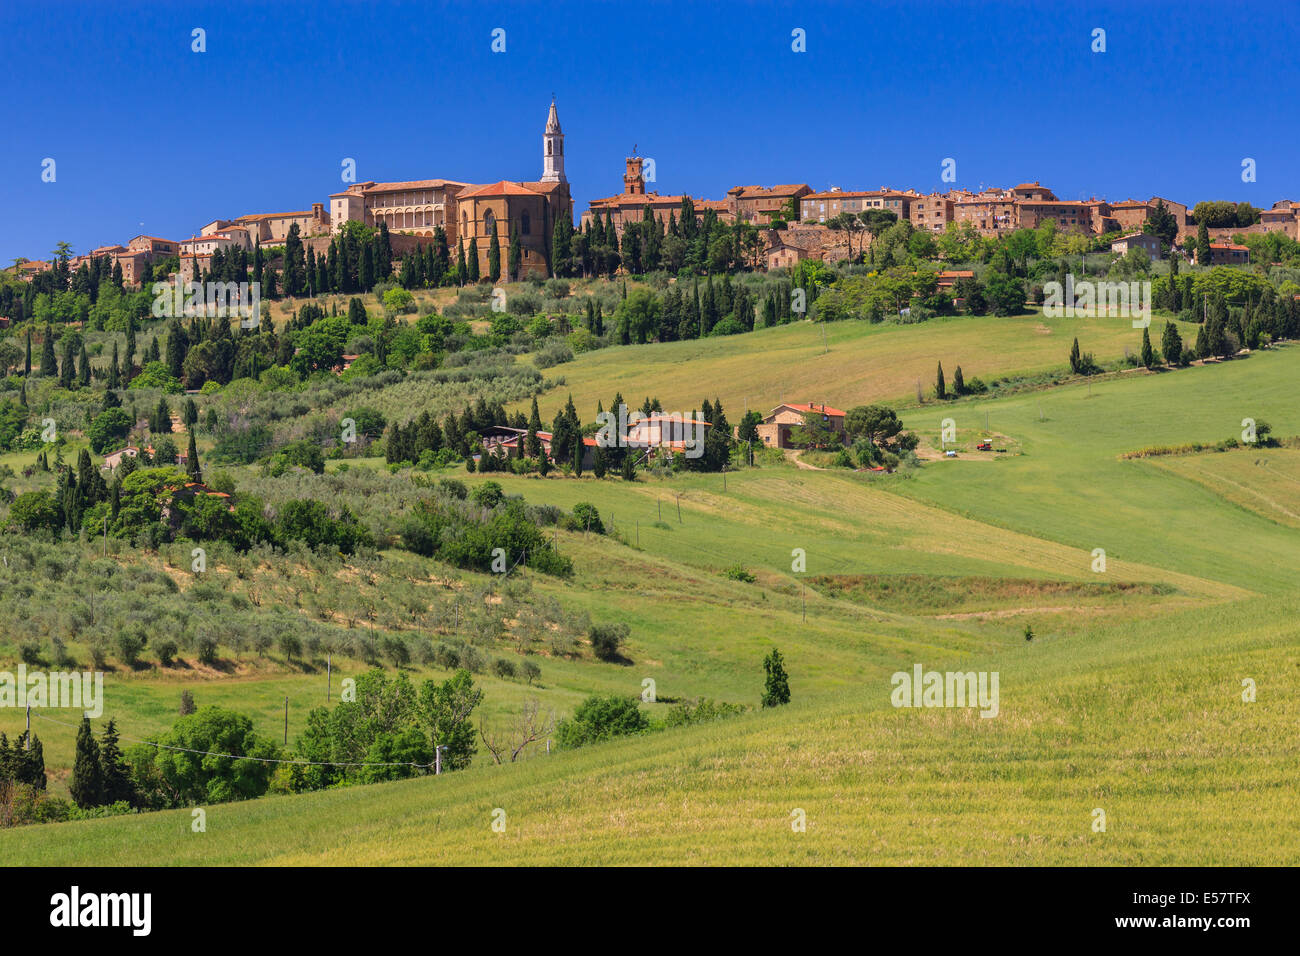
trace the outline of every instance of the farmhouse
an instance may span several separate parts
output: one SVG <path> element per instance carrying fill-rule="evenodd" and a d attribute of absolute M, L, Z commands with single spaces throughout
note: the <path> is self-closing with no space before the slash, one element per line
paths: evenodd
<path fill-rule="evenodd" d="M 1210 243 L 1209 265 L 1245 265 L 1249 259 L 1249 250 L 1246 246 L 1233 243 Z M 1203 265 L 1200 261 L 1197 255 L 1197 265 Z"/>
<path fill-rule="evenodd" d="M 1126 254 L 1134 249 L 1140 248 L 1147 252 L 1152 259 L 1160 259 L 1160 241 L 1158 237 L 1138 232 L 1134 232 L 1120 237 L 1110 244 L 1111 251 Z"/>
<path fill-rule="evenodd" d="M 117 468 L 124 458 L 136 458 L 139 453 L 139 449 L 135 446 L 129 446 L 106 456 L 102 469 L 111 471 Z"/>
<path fill-rule="evenodd" d="M 766 446 L 782 449 L 800 447 L 790 436 L 793 430 L 816 421 L 822 422 L 838 435 L 844 435 L 844 411 L 822 404 L 809 403 L 805 404 L 782 404 L 773 409 L 757 427 L 757 434 Z"/>
<path fill-rule="evenodd" d="M 527 430 L 506 426 L 493 426 L 483 433 L 483 442 L 484 454 L 502 454 L 511 458 L 520 458 L 525 456 Z M 537 435 L 544 455 L 557 464 L 572 464 L 570 459 L 558 460 L 554 457 L 552 449 L 552 432 L 538 430 Z M 591 470 L 594 466 L 594 457 L 597 443 L 595 438 L 583 436 L 583 470 Z"/>

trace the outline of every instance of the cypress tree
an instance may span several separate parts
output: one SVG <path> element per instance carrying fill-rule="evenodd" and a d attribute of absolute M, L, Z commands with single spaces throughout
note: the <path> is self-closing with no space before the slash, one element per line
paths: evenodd
<path fill-rule="evenodd" d="M 76 738 L 74 766 L 69 784 L 69 791 L 76 805 L 83 809 L 102 805 L 104 801 L 104 784 L 99 747 L 94 738 L 89 719 L 83 716 Z"/>
<path fill-rule="evenodd" d="M 32 366 L 32 350 L 31 329 L 29 328 L 26 333 L 26 346 L 25 353 L 24 376 L 30 378 Z"/>
<path fill-rule="evenodd" d="M 944 373 L 941 362 L 938 363 L 936 382 L 936 396 L 940 399 L 945 399 L 947 395 Z"/>
<path fill-rule="evenodd" d="M 1149 334 L 1149 328 L 1144 326 L 1141 349 L 1141 359 L 1143 366 L 1149 369 L 1154 365 L 1155 361 L 1153 350 Z"/>
<path fill-rule="evenodd" d="M 534 396 L 525 442 L 525 451 L 528 457 L 538 458 L 542 456 L 541 440 L 536 436 L 541 429 L 541 423 L 537 401 Z"/>
<path fill-rule="evenodd" d="M 508 264 L 510 281 L 518 281 L 521 272 L 522 254 L 521 240 L 516 221 L 512 220 L 509 239 Z"/>
<path fill-rule="evenodd" d="M 65 334 L 63 341 L 63 353 L 59 376 L 61 388 L 72 389 L 75 381 L 75 356 L 73 350 L 73 335 Z"/>
<path fill-rule="evenodd" d="M 1180 364 L 1182 349 L 1181 338 L 1175 325 L 1167 320 L 1162 336 L 1162 352 L 1165 362 L 1172 366 Z"/>
<path fill-rule="evenodd" d="M 198 483 L 202 483 L 203 479 L 200 467 L 194 433 L 190 431 L 188 440 L 187 457 L 187 473 L 191 481 Z"/>
<path fill-rule="evenodd" d="M 476 238 L 472 238 L 469 245 L 468 256 L 468 271 L 467 273 L 468 281 L 472 283 L 477 283 L 480 277 L 479 267 L 479 263 Z"/>
<path fill-rule="evenodd" d="M 789 703 L 790 695 L 788 677 L 783 664 L 783 659 L 778 649 L 774 649 L 764 660 L 765 685 L 762 701 L 762 707 L 773 707 Z"/>
<path fill-rule="evenodd" d="M 1206 223 L 1202 222 L 1198 228 L 1196 244 L 1196 248 L 1197 264 L 1203 267 L 1208 267 L 1211 261 L 1211 252 L 1209 235 Z"/>
<path fill-rule="evenodd" d="M 501 272 L 501 252 L 496 223 L 494 220 L 490 235 L 488 255 L 488 278 L 494 282 L 500 278 Z"/>
<path fill-rule="evenodd" d="M 57 374 L 57 363 L 55 355 L 53 330 L 51 325 L 47 323 L 44 338 L 40 368 L 40 375 L 45 376 L 52 376 Z"/>
<path fill-rule="evenodd" d="M 130 775 L 130 771 L 119 746 L 119 736 L 116 730 L 114 721 L 110 719 L 104 731 L 100 748 L 100 759 L 102 786 L 102 797 L 105 804 L 123 802 L 134 804 L 137 799 L 136 789 Z"/>

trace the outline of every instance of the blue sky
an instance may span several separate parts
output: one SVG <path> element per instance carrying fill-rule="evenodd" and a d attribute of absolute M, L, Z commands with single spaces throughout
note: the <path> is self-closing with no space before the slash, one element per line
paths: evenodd
<path fill-rule="evenodd" d="M 1298 69 L 1289 51 L 1300 24 L 1300 4 L 1154 3 L 664 3 L 258 3 L 218 4 L 4 4 L 0 11 L 7 120 L 0 155 L 0 262 L 45 257 L 60 239 L 80 252 L 142 233 L 184 239 L 214 218 L 307 208 L 341 188 L 340 163 L 354 157 L 359 179 L 534 180 L 541 173 L 541 133 L 552 92 L 566 133 L 567 172 L 577 206 L 622 190 L 623 160 L 634 144 L 656 162 L 658 191 L 720 199 L 732 185 L 806 182 L 814 187 L 939 189 L 942 159 L 955 158 L 958 187 L 1040 181 L 1065 198 L 1166 196 L 1180 201 L 1300 199 L 1294 96 Z M 1257 182 L 1240 180 L 1244 157 L 1257 160 Z M 190 51 L 194 27 L 206 29 L 206 53 Z M 491 30 L 506 30 L 506 53 L 491 52 Z M 1093 28 L 1106 29 L 1106 53 L 1091 52 Z M 807 53 L 791 51 L 793 29 L 805 29 Z M 56 182 L 41 182 L 42 160 L 56 160 Z"/>

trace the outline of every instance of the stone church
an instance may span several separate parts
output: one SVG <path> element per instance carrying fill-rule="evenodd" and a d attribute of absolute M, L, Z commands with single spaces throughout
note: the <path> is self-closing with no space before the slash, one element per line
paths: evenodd
<path fill-rule="evenodd" d="M 539 180 L 527 182 L 501 181 L 486 185 L 468 185 L 456 196 L 457 236 L 468 257 L 472 241 L 478 253 L 480 275 L 487 276 L 490 240 L 494 227 L 500 244 L 502 276 L 508 276 L 511 228 L 517 229 L 522 254 L 519 279 L 533 272 L 548 276 L 554 225 L 564 216 L 572 223 L 572 201 L 564 167 L 564 139 L 554 101 L 550 107 L 543 137 L 543 170 Z"/>
<path fill-rule="evenodd" d="M 438 226 L 445 230 L 455 263 L 458 242 L 468 258 L 472 242 L 477 251 L 480 276 L 487 276 L 491 235 L 494 227 L 501 247 L 501 276 L 508 277 L 511 227 L 517 229 L 522 253 L 519 278 L 535 272 L 548 276 L 552 237 L 555 225 L 564 216 L 572 223 L 573 206 L 564 165 L 564 140 L 555 103 L 551 102 L 543 136 L 543 165 L 540 180 L 527 182 L 505 181 L 477 185 L 441 179 L 394 183 L 361 182 L 330 196 L 330 232 L 337 232 L 346 221 L 360 221 L 375 227 L 384 221 L 393 234 L 429 238 Z"/>

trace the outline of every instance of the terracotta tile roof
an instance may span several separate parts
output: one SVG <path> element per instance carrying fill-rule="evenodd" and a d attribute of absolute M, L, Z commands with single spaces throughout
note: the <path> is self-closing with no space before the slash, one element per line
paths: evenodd
<path fill-rule="evenodd" d="M 846 412 L 823 404 L 805 404 L 785 403 L 777 408 L 783 407 L 792 409 L 803 412 L 812 412 L 824 414 L 832 416 L 844 416 Z"/>
<path fill-rule="evenodd" d="M 261 221 L 280 218 L 301 217 L 309 217 L 314 214 L 310 211 L 295 211 L 291 212 L 287 212 L 260 214 L 252 214 L 238 217 L 233 221 L 237 223 L 242 222 Z"/>
<path fill-rule="evenodd" d="M 832 198 L 863 198 L 867 197 L 882 198 L 904 198 L 914 194 L 894 190 L 880 189 L 881 190 L 857 191 L 847 191 L 843 190 L 815 192 L 802 197 L 804 201 L 808 200 Z"/>
<path fill-rule="evenodd" d="M 493 196 L 511 195 L 518 196 L 537 196 L 538 192 L 519 183 L 507 181 L 500 181 L 496 183 L 471 187 L 458 195 L 459 199 Z"/>
<path fill-rule="evenodd" d="M 684 197 L 683 195 L 670 196 L 661 196 L 655 192 L 643 194 L 619 194 L 614 196 L 590 200 L 590 207 L 616 207 L 622 205 L 680 205 Z"/>
<path fill-rule="evenodd" d="M 427 180 L 379 183 L 369 183 L 364 185 L 361 191 L 365 193 L 374 193 L 396 191 L 403 191 L 423 189 L 437 189 L 449 186 L 467 186 L 467 183 L 442 179 L 430 179 Z"/>
<path fill-rule="evenodd" d="M 739 199 L 747 199 L 773 197 L 785 197 L 792 196 L 800 190 L 808 188 L 807 184 L 783 184 L 770 187 L 763 187 L 754 185 L 733 187 L 728 193 Z"/>

